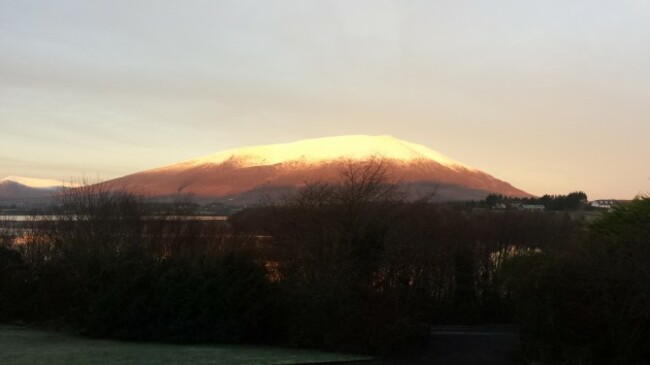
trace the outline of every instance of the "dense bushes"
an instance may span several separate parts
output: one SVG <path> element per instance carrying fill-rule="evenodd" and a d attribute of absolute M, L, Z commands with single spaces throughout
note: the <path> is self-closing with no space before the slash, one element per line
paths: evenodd
<path fill-rule="evenodd" d="M 650 220 L 650 198 L 638 198 L 630 204 L 621 206 L 594 223 L 587 238 L 573 245 L 519 257 L 508 263 L 508 267 L 511 287 L 516 296 L 522 330 L 524 348 L 529 357 L 547 361 L 564 360 L 579 363 L 603 363 L 616 362 L 625 363 L 632 360 L 650 359 Z"/>
<path fill-rule="evenodd" d="M 472 324 L 516 321 L 521 326 L 524 349 L 530 358 L 545 360 L 573 359 L 582 361 L 647 357 L 649 335 L 650 281 L 647 274 L 650 261 L 648 199 L 641 199 L 612 213 L 587 230 L 564 213 L 463 210 L 457 206 L 405 200 L 391 181 L 386 164 L 347 165 L 340 184 L 312 183 L 280 204 L 239 213 L 227 225 L 168 216 L 151 216 L 136 197 L 129 194 L 91 190 L 73 190 L 61 198 L 58 217 L 34 222 L 35 228 L 24 244 L 0 248 L 0 320 L 64 324 L 94 336 L 133 340 L 253 342 L 383 354 L 404 353 L 426 345 L 429 324 Z"/>
<path fill-rule="evenodd" d="M 289 308 L 285 318 L 287 340 L 298 345 L 379 353 L 415 350 L 427 341 L 427 326 L 433 323 L 463 323 L 468 324 L 512 321 L 510 294 L 505 287 L 500 272 L 504 260 L 530 247 L 537 248 L 568 244 L 576 234 L 576 226 L 567 215 L 508 211 L 496 213 L 464 211 L 450 206 L 429 204 L 426 200 L 407 202 L 390 182 L 387 166 L 380 163 L 373 165 L 350 165 L 343 173 L 342 184 L 310 184 L 282 204 L 240 214 L 231 220 L 235 227 L 271 237 L 268 247 L 273 258 L 285 308 Z"/>
<path fill-rule="evenodd" d="M 19 252 L 0 245 L 0 321 L 6 321 L 20 316 L 23 309 L 16 301 L 15 298 L 20 298 L 24 296 L 25 287 L 27 276 L 27 268 Z"/>
<path fill-rule="evenodd" d="M 97 336 L 107 336 L 133 340 L 158 340 L 180 342 L 210 341 L 227 342 L 254 342 L 263 340 L 267 330 L 265 326 L 273 304 L 270 300 L 271 287 L 266 280 L 265 271 L 247 256 L 240 253 L 229 253 L 212 259 L 194 260 L 172 259 L 161 261 L 157 260 L 123 265 L 107 274 L 98 293 L 89 304 L 83 321 L 89 334 Z"/>
<path fill-rule="evenodd" d="M 248 342 L 263 341 L 267 334 L 274 303 L 273 283 L 268 282 L 263 264 L 252 254 L 250 237 L 238 236 L 218 222 L 202 222 L 175 216 L 150 216 L 143 213 L 144 204 L 135 196 L 127 193 L 102 191 L 95 188 L 82 188 L 60 196 L 59 215 L 33 221 L 33 232 L 27 236 L 27 242 L 12 248 L 0 248 L 0 306 L 4 320 L 11 320 L 71 326 L 89 335 L 135 340 Z"/>

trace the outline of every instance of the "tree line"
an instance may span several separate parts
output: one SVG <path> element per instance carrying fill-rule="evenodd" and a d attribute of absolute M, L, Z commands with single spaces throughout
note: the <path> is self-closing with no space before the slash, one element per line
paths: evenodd
<path fill-rule="evenodd" d="M 487 208 L 495 208 L 501 205 L 505 208 L 515 208 L 524 205 L 542 205 L 546 210 L 559 211 L 572 211 L 587 208 L 587 203 L 588 199 L 586 193 L 581 191 L 577 191 L 562 195 L 552 195 L 546 194 L 540 197 L 526 197 L 526 198 L 506 196 L 501 194 L 489 194 L 483 201 L 467 203 L 473 206 Z"/>
<path fill-rule="evenodd" d="M 524 356 L 543 361 L 568 360 L 590 363 L 646 358 L 649 336 L 648 285 L 650 199 L 640 198 L 608 215 L 592 227 L 570 219 L 568 215 L 512 210 L 496 214 L 489 211 L 469 211 L 458 206 L 406 200 L 390 175 L 390 166 L 380 160 L 367 164 L 347 164 L 337 184 L 314 182 L 276 204 L 243 211 L 233 216 L 228 223 L 186 220 L 176 215 L 147 217 L 140 198 L 124 192 L 109 192 L 90 187 L 70 191 L 60 198 L 61 215 L 50 221 L 33 222 L 39 226 L 21 243 L 5 243 L 0 249 L 0 321 L 69 327 L 89 336 L 146 341 L 256 343 L 378 354 L 402 354 L 421 349 L 427 344 L 429 324 L 517 323 L 521 326 Z"/>

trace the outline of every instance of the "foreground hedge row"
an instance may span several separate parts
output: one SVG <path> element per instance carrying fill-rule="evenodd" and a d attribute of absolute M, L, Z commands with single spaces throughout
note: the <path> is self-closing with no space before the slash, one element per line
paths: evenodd
<path fill-rule="evenodd" d="M 231 219 L 231 224 L 145 216 L 140 200 L 130 194 L 96 191 L 76 191 L 63 198 L 61 216 L 48 222 L 39 221 L 27 243 L 0 247 L 0 320 L 74 327 L 86 335 L 144 341 L 262 343 L 381 354 L 401 354 L 425 347 L 429 324 L 517 323 L 521 325 L 524 355 L 534 360 L 594 363 L 648 358 L 650 294 L 650 200 L 642 198 L 610 214 L 589 228 L 572 221 L 566 215 L 517 212 L 467 212 L 450 206 L 405 201 L 377 170 L 352 170 L 341 185 L 310 184 L 296 196 L 272 207 L 247 211 Z"/>

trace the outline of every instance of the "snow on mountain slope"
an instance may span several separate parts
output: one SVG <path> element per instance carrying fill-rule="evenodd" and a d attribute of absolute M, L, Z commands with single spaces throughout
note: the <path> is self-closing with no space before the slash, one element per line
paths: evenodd
<path fill-rule="evenodd" d="M 13 175 L 5 178 L 0 181 L 8 181 L 15 182 L 28 187 L 35 188 L 58 188 L 66 186 L 74 186 L 77 184 L 66 183 L 66 182 L 49 179 L 32 178 L 28 177 L 18 176 L 13 176 Z"/>
<path fill-rule="evenodd" d="M 323 162 L 329 162 L 340 159 L 362 160 L 374 157 L 380 157 L 405 162 L 409 162 L 421 160 L 432 160 L 442 165 L 452 168 L 470 168 L 434 150 L 424 146 L 400 140 L 390 136 L 378 136 L 353 135 L 345 136 L 308 139 L 290 143 L 247 147 L 223 151 L 187 161 L 170 167 L 175 168 L 184 168 L 206 164 L 220 164 L 227 161 L 234 162 L 238 167 L 266 166 L 289 162 L 302 162 L 308 164 Z"/>

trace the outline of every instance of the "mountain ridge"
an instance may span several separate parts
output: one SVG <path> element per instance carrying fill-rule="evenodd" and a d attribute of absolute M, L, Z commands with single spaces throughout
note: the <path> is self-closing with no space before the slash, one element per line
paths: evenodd
<path fill-rule="evenodd" d="M 390 166 L 390 174 L 403 186 L 418 186 L 421 193 L 436 192 L 437 200 L 469 200 L 482 199 L 490 193 L 496 193 L 513 196 L 531 196 L 525 192 L 484 172 L 468 166 L 428 147 L 400 140 L 390 136 L 375 136 L 355 135 L 309 139 L 288 143 L 246 147 L 226 150 L 173 164 L 136 173 L 105 182 L 102 186 L 114 189 L 123 189 L 145 194 L 154 197 L 169 197 L 188 194 L 202 200 L 234 200 L 250 203 L 259 198 L 258 191 L 268 191 L 271 199 L 277 198 L 276 190 L 286 192 L 304 185 L 308 181 L 336 182 L 340 177 L 340 170 L 348 163 L 365 162 L 378 159 L 387 161 Z"/>
<path fill-rule="evenodd" d="M 4 179 L 0 181 L 0 202 L 13 202 L 25 200 L 40 199 L 49 198 L 57 191 L 57 187 L 33 187 L 11 180 Z"/>
<path fill-rule="evenodd" d="M 30 188 L 58 188 L 66 186 L 73 186 L 77 184 L 67 183 L 63 181 L 59 181 L 51 179 L 38 178 L 28 177 L 23 176 L 11 175 L 3 178 L 0 182 L 14 182 Z"/>

